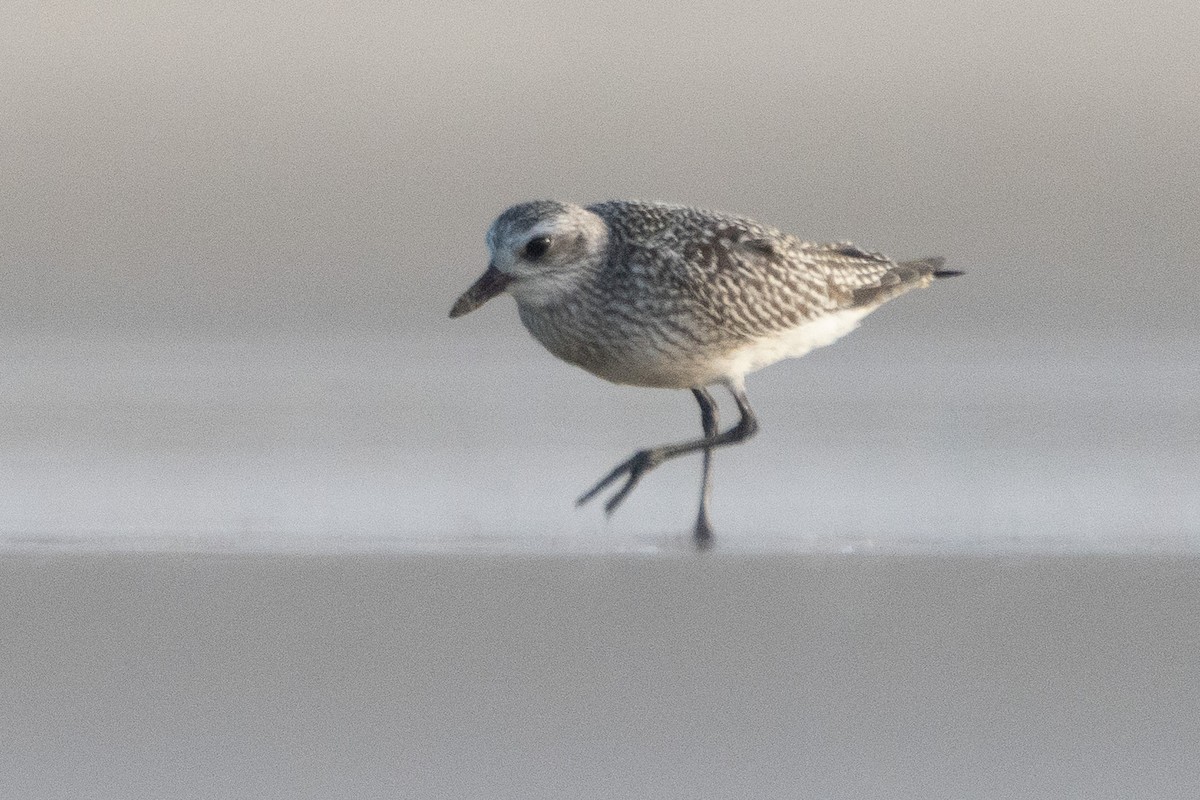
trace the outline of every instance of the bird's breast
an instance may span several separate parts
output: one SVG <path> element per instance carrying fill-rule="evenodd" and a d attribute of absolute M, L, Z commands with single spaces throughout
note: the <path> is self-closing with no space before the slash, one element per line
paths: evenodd
<path fill-rule="evenodd" d="M 663 324 L 661 320 L 647 319 L 631 311 L 618 314 L 609 310 L 601 315 L 579 307 L 563 306 L 555 308 L 518 306 L 521 320 L 533 336 L 556 357 L 614 383 L 661 388 L 687 388 L 709 384 L 722 379 L 722 375 L 714 374 L 712 368 L 719 360 L 716 353 L 697 338 L 684 335 L 678 328 Z"/>

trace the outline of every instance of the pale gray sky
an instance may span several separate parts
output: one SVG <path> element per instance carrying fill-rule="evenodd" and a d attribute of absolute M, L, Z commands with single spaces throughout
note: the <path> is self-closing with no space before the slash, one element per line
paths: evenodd
<path fill-rule="evenodd" d="M 1107 330 L 1121 324 L 1194 332 L 1193 309 L 1200 294 L 1200 116 L 1199 6 L 1193 2 L 919 2 L 721 3 L 682 9 L 674 2 L 388 3 L 8 3 L 0 30 L 0 172 L 6 179 L 0 198 L 0 332 L 147 330 L 172 334 L 237 329 L 416 330 L 442 322 L 450 302 L 484 265 L 483 232 L 493 216 L 512 202 L 539 196 L 585 201 L 628 196 L 676 201 L 748 214 L 806 237 L 849 239 L 905 257 L 939 253 L 972 274 L 946 319 L 983 333 L 1006 325 Z"/>

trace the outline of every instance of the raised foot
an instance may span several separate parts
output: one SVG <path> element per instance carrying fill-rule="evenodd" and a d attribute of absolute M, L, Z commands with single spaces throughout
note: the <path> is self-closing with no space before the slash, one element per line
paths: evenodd
<path fill-rule="evenodd" d="M 585 504 L 623 475 L 628 475 L 625 483 L 617 493 L 606 502 L 604 507 L 607 514 L 612 514 L 637 484 L 644 475 L 663 461 L 661 454 L 655 450 L 641 450 L 615 468 L 576 501 L 577 507 Z"/>
<path fill-rule="evenodd" d="M 703 516 L 697 519 L 693 533 L 693 539 L 697 549 L 704 550 L 711 548 L 714 542 L 714 534 L 707 517 Z"/>

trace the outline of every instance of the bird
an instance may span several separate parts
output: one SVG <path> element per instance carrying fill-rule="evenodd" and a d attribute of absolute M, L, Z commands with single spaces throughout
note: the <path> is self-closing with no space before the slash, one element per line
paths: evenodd
<path fill-rule="evenodd" d="M 963 272 L 945 269 L 942 256 L 899 261 L 848 242 L 818 243 L 806 241 L 749 218 L 676 204 L 617 199 L 585 206 L 553 200 L 536 200 L 507 207 L 490 225 L 485 238 L 491 258 L 485 271 L 453 304 L 449 317 L 459 318 L 504 292 L 514 298 L 521 323 L 555 357 L 611 382 L 640 387 L 690 390 L 700 408 L 701 438 L 641 449 L 610 471 L 576 500 L 581 506 L 624 478 L 604 506 L 610 516 L 647 474 L 662 463 L 697 451 L 702 454 L 701 500 L 691 535 L 699 548 L 710 547 L 715 536 L 710 516 L 713 450 L 748 440 L 760 427 L 746 395 L 745 376 L 782 359 L 799 357 L 852 331 L 867 314 L 897 296 Z M 740 418 L 730 429 L 719 430 L 717 403 L 709 389 L 722 385 L 733 397 Z"/>

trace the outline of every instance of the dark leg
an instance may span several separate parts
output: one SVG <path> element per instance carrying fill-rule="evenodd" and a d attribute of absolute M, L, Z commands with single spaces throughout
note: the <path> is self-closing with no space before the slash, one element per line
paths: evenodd
<path fill-rule="evenodd" d="M 704 438 L 687 442 L 641 450 L 619 465 L 576 501 L 578 506 L 584 504 L 623 475 L 627 476 L 625 483 L 617 493 L 606 502 L 604 510 L 611 515 L 645 474 L 657 466 L 676 457 L 700 450 L 708 451 L 714 448 L 741 442 L 753 435 L 757 430 L 758 424 L 750 407 L 744 389 L 739 385 L 729 387 L 739 408 L 740 418 L 736 425 L 725 432 L 710 436 L 707 432 Z M 705 409 L 701 400 L 702 414 Z"/>
<path fill-rule="evenodd" d="M 709 517 L 709 509 L 711 478 L 712 448 L 708 447 L 703 450 L 702 483 L 699 509 L 694 531 L 694 538 L 698 546 L 704 547 L 711 543 L 713 532 Z M 692 390 L 700 406 L 702 429 L 706 439 L 713 439 L 718 434 L 718 415 L 716 403 L 705 388 L 696 388 Z"/>

